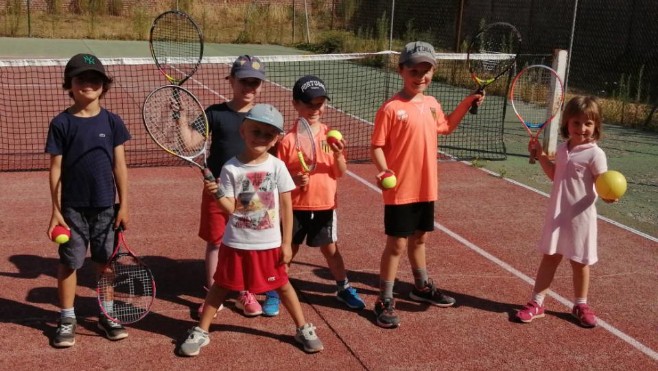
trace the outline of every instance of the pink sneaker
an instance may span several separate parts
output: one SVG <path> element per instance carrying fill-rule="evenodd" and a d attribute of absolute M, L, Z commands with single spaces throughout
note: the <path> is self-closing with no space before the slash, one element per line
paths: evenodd
<path fill-rule="evenodd" d="M 591 308 L 586 304 L 576 304 L 573 308 L 572 315 L 579 320 L 580 325 L 587 328 L 592 328 L 597 326 L 597 320 L 595 315 Z"/>
<path fill-rule="evenodd" d="M 240 293 L 236 302 L 236 307 L 243 310 L 244 315 L 250 317 L 257 316 L 262 314 L 262 308 L 256 299 L 253 293 L 250 292 Z"/>
<path fill-rule="evenodd" d="M 540 305 L 533 300 L 527 303 L 525 307 L 517 312 L 516 317 L 519 320 L 524 323 L 530 323 L 533 319 L 537 318 L 541 318 L 545 316 L 544 312 L 546 307 Z"/>

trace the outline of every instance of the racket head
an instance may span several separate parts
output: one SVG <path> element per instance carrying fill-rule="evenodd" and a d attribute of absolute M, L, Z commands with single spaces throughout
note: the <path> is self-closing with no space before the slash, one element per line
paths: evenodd
<path fill-rule="evenodd" d="M 307 120 L 301 117 L 299 117 L 295 125 L 295 145 L 297 150 L 297 154 L 303 171 L 307 173 L 313 172 L 317 163 L 315 139 L 311 128 Z"/>
<path fill-rule="evenodd" d="M 198 26 L 187 13 L 177 10 L 169 10 L 157 16 L 152 23 L 149 35 L 149 48 L 157 67 L 171 84 L 181 85 L 195 73 L 201 63 L 204 45 L 202 32 Z"/>
<path fill-rule="evenodd" d="M 99 277 L 97 284 L 97 296 L 99 307 L 104 315 L 112 321 L 123 324 L 129 324 L 139 321 L 149 313 L 156 296 L 156 287 L 154 278 L 150 270 L 127 246 L 122 231 L 118 231 L 115 250 L 110 260 Z"/>
<path fill-rule="evenodd" d="M 532 65 L 524 68 L 516 75 L 511 85 L 509 96 L 514 111 L 517 117 L 523 124 L 530 136 L 536 138 L 547 123 L 551 121 L 560 110 L 564 101 L 564 88 L 562 80 L 556 71 L 549 67 L 544 65 Z"/>
<path fill-rule="evenodd" d="M 202 105 L 190 91 L 177 85 L 166 85 L 156 89 L 147 96 L 142 107 L 142 118 L 147 132 L 157 145 L 169 153 L 191 163 L 203 170 L 206 166 L 206 155 L 209 132 L 208 120 Z"/>
<path fill-rule="evenodd" d="M 478 31 L 470 41 L 467 53 L 467 60 L 470 74 L 472 78 L 478 85 L 480 90 L 494 82 L 496 79 L 504 74 L 514 65 L 521 46 L 522 39 L 520 33 L 514 26 L 509 23 L 503 22 L 496 22 L 488 24 Z"/>

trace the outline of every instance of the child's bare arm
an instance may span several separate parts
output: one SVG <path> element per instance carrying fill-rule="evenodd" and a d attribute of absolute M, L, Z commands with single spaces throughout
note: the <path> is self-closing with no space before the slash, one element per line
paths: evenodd
<path fill-rule="evenodd" d="M 51 219 L 48 227 L 47 234 L 49 239 L 53 228 L 58 224 L 69 228 L 64 219 L 61 212 L 61 202 L 60 198 L 61 184 L 61 169 L 62 155 L 51 155 L 50 165 L 49 180 L 51 196 L 51 202 L 52 208 Z"/>
<path fill-rule="evenodd" d="M 345 146 L 345 142 L 343 138 L 339 141 L 334 143 L 328 144 L 333 152 L 335 163 L 334 165 L 335 167 L 337 177 L 343 176 L 347 170 L 347 164 L 346 159 L 343 153 Z"/>
<path fill-rule="evenodd" d="M 114 226 L 115 229 L 121 226 L 125 229 L 127 229 L 129 215 L 128 211 L 129 209 L 128 194 L 128 175 L 127 164 L 125 154 L 125 149 L 124 145 L 115 146 L 114 153 L 114 174 L 118 193 L 119 203 L 119 208 Z"/>
<path fill-rule="evenodd" d="M 290 192 L 280 193 L 280 206 L 281 224 L 282 228 L 281 231 L 282 235 L 281 252 L 281 264 L 286 264 L 286 267 L 292 261 L 292 250 L 291 246 L 292 238 L 293 213 L 292 208 L 292 201 Z"/>
<path fill-rule="evenodd" d="M 445 132 L 441 132 L 441 134 L 448 134 L 454 131 L 458 126 L 464 117 L 468 112 L 474 102 L 475 102 L 477 106 L 480 106 L 484 100 L 484 94 L 474 93 L 464 98 L 455 109 L 455 110 L 446 117 L 448 126 L 447 130 Z"/>

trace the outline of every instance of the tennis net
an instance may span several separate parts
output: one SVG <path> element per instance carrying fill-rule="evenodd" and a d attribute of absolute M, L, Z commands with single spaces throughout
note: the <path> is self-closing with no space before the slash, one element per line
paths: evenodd
<path fill-rule="evenodd" d="M 325 124 L 342 132 L 348 144 L 348 158 L 354 162 L 370 161 L 369 146 L 375 113 L 378 107 L 401 87 L 401 80 L 397 72 L 397 53 L 388 51 L 375 53 L 309 55 L 259 56 L 266 65 L 267 78 L 258 101 L 275 105 L 284 115 L 287 125 L 291 124 L 296 116 L 292 103 L 291 89 L 296 79 L 307 74 L 317 75 L 325 81 L 331 100 L 323 118 Z M 50 120 L 72 102 L 62 87 L 65 59 L 32 59 L 28 60 L 0 60 L 0 171 L 44 170 L 48 168 L 48 155 L 44 153 L 45 141 Z M 130 167 L 177 165 L 183 163 L 165 153 L 151 141 L 142 125 L 141 106 L 147 95 L 166 81 L 150 58 L 115 58 L 102 60 L 109 75 L 114 78 L 114 85 L 101 101 L 104 107 L 118 114 L 124 119 L 133 138 L 126 145 L 127 159 Z M 449 158 L 498 160 L 506 158 L 503 137 L 503 122 L 507 81 L 498 82 L 502 96 L 494 96 L 490 87 L 488 96 L 478 115 L 467 115 L 458 129 L 450 135 L 440 137 L 440 154 Z M 448 114 L 474 88 L 467 71 L 465 54 L 440 54 L 437 59 L 438 65 L 437 73 L 428 93 L 437 97 Z M 197 73 L 184 84 L 205 106 L 232 98 L 230 88 L 225 78 L 235 57 L 205 57 Z"/>

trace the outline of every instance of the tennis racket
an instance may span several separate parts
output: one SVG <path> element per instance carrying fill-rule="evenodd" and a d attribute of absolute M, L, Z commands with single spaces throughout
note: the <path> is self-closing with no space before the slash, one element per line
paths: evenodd
<path fill-rule="evenodd" d="M 531 142 L 538 140 L 540 134 L 548 122 L 550 122 L 560 110 L 564 100 L 564 89 L 562 81 L 556 71 L 549 67 L 542 65 L 531 65 L 521 70 L 515 77 L 512 83 L 509 96 L 515 113 L 518 118 L 523 124 L 531 139 Z M 529 163 L 534 164 L 536 159 L 536 151 L 533 146 L 530 155 Z"/>
<path fill-rule="evenodd" d="M 149 44 L 151 54 L 157 67 L 170 84 L 181 85 L 196 72 L 202 60 L 204 43 L 202 33 L 197 25 L 188 14 L 177 10 L 169 10 L 156 17 L 152 24 L 150 31 Z"/>
<path fill-rule="evenodd" d="M 295 142 L 298 158 L 303 172 L 309 174 L 314 171 L 317 163 L 315 139 L 311 128 L 306 119 L 299 117 L 295 126 Z M 307 186 L 305 186 L 301 189 L 306 192 Z"/>
<path fill-rule="evenodd" d="M 201 62 L 203 54 L 203 37 L 199 28 L 189 15 L 181 11 L 171 10 L 158 15 L 153 22 L 150 30 L 149 45 L 151 53 L 157 67 L 170 84 L 181 85 L 191 77 L 197 70 Z M 173 99 L 178 99 L 175 89 Z M 174 118 L 179 113 L 173 112 Z"/>
<path fill-rule="evenodd" d="M 126 243 L 123 230 L 119 228 L 116 232 L 115 250 L 103 270 L 97 282 L 97 295 L 98 303 L 102 313 L 109 319 L 117 323 L 126 324 L 137 322 L 148 314 L 156 296 L 156 286 L 154 278 L 150 270 L 134 253 Z"/>
<path fill-rule="evenodd" d="M 482 94 L 486 87 L 494 83 L 497 79 L 506 74 L 515 63 L 521 44 L 521 36 L 517 29 L 511 24 L 503 22 L 495 22 L 487 25 L 478 31 L 471 40 L 468 49 L 467 58 L 468 66 L 471 77 L 477 85 L 477 93 Z M 478 111 L 478 105 L 474 102 L 469 112 L 476 115 Z"/>
<path fill-rule="evenodd" d="M 181 159 L 199 168 L 206 180 L 215 181 L 215 177 L 207 167 L 207 149 L 209 137 L 209 125 L 204 109 L 196 97 L 186 89 L 177 85 L 165 85 L 155 90 L 148 95 L 142 107 L 142 116 L 146 130 L 155 143 L 168 153 Z M 173 96 L 178 98 L 172 101 Z"/>

